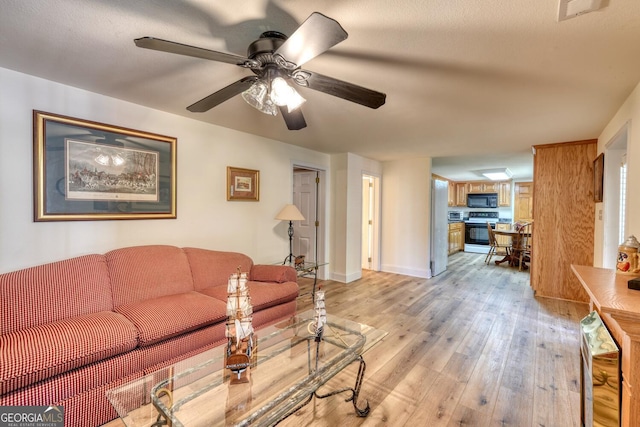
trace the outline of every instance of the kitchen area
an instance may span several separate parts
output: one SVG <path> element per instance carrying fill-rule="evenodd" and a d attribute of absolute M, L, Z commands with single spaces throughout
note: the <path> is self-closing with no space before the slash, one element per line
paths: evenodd
<path fill-rule="evenodd" d="M 434 175 L 432 228 L 433 232 L 432 249 L 433 260 L 442 259 L 461 251 L 473 253 L 488 254 L 490 247 L 488 224 L 495 230 L 509 230 L 516 221 L 531 221 L 533 217 L 533 181 L 515 182 L 511 179 L 490 181 L 472 181 L 458 182 Z M 432 263 L 432 272 L 435 276 L 443 271 L 437 261 Z M 497 235 L 498 243 L 507 244 L 510 237 Z M 441 243 L 446 233 L 446 248 Z M 446 213 L 446 218 L 442 218 L 442 214 L 438 215 L 437 211 Z M 445 187 L 447 192 L 445 208 L 444 194 Z"/>

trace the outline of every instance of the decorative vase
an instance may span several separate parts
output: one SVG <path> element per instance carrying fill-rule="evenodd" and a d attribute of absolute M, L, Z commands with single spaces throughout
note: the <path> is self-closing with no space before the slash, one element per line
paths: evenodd
<path fill-rule="evenodd" d="M 629 274 L 636 274 L 640 272 L 639 262 L 638 261 L 640 244 L 634 235 L 630 235 L 618 248 L 618 252 L 616 266 L 616 270 L 618 273 Z"/>

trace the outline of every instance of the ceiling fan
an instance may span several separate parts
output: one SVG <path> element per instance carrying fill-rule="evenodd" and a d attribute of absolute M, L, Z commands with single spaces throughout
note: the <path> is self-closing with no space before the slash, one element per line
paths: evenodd
<path fill-rule="evenodd" d="M 276 115 L 280 111 L 289 130 L 298 130 L 307 126 L 299 106 L 305 101 L 293 88 L 290 83 L 329 94 L 374 109 L 379 107 L 385 103 L 386 95 L 360 86 L 299 68 L 305 63 L 346 39 L 348 35 L 338 22 L 315 11 L 300 25 L 290 37 L 276 31 L 265 31 L 259 39 L 249 44 L 247 58 L 238 55 L 210 50 L 151 37 L 143 37 L 134 40 L 136 46 L 144 48 L 227 63 L 250 69 L 256 75 L 244 77 L 187 107 L 190 112 L 204 112 L 239 94 L 251 105 L 266 114 Z"/>

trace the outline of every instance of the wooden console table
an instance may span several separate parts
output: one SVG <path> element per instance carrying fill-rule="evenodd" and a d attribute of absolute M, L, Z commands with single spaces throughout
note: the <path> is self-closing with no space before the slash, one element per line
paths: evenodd
<path fill-rule="evenodd" d="M 621 366 L 623 382 L 622 387 L 622 427 L 629 427 L 640 426 L 640 291 L 628 289 L 627 281 L 637 276 L 616 274 L 615 270 L 575 265 L 571 265 L 572 270 L 579 280 L 589 296 L 591 309 L 598 312 L 621 349 L 622 362 Z"/>

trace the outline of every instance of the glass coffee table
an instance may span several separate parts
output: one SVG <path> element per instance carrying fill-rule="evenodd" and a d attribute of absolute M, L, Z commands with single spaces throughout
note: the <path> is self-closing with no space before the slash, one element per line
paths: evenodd
<path fill-rule="evenodd" d="M 311 331 L 315 311 L 309 310 L 288 320 L 256 331 L 258 340 L 256 360 L 250 370 L 250 381 L 243 384 L 230 384 L 230 371 L 224 369 L 224 345 L 217 347 L 141 378 L 108 391 L 107 396 L 126 426 L 247 426 L 270 426 L 278 423 L 304 406 L 314 398 L 325 398 L 347 392 L 347 401 L 351 401 L 358 416 L 366 416 L 369 411 L 368 402 L 358 402 L 366 366 L 362 354 L 386 336 L 386 332 L 355 322 L 328 315 L 322 340 L 318 343 Z M 360 364 L 352 387 L 321 392 L 324 384 L 354 362 Z"/>

